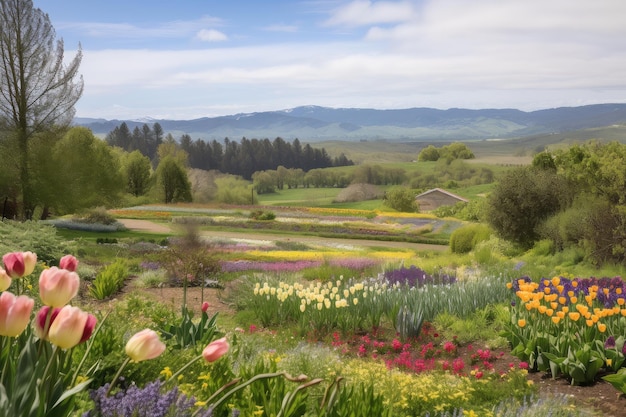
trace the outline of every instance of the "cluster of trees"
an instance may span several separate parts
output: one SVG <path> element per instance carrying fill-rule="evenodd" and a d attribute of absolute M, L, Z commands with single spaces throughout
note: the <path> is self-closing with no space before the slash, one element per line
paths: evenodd
<path fill-rule="evenodd" d="M 344 188 L 352 184 L 391 185 L 399 185 L 405 182 L 407 178 L 405 170 L 401 168 L 387 168 L 374 164 L 362 164 L 349 171 L 344 170 L 314 169 L 307 172 L 299 168 L 288 168 L 280 166 L 275 170 L 266 170 L 253 173 L 252 178 L 255 189 L 260 194 L 270 193 L 278 190 L 302 187 L 327 188 L 327 187 Z"/>
<path fill-rule="evenodd" d="M 418 155 L 418 161 L 436 161 L 443 159 L 450 161 L 457 159 L 472 159 L 476 157 L 471 150 L 463 143 L 459 142 L 455 142 L 448 145 L 445 145 L 440 148 L 438 148 L 433 145 L 428 145 L 426 148 L 422 149 Z"/>
<path fill-rule="evenodd" d="M 515 242 L 528 249 L 541 239 L 549 239 L 554 249 L 577 248 L 588 258 L 599 263 L 626 261 L 626 170 L 623 165 L 626 158 L 626 145 L 618 142 L 604 143 L 594 141 L 551 152 L 543 152 L 535 156 L 531 166 L 512 169 L 499 182 L 490 196 L 487 213 L 487 218 L 492 227 L 503 237 Z"/>
<path fill-rule="evenodd" d="M 243 138 L 240 142 L 233 141 L 227 138 L 222 142 L 215 140 L 207 142 L 201 139 L 194 140 L 187 134 L 183 134 L 180 139 L 180 146 L 189 155 L 188 162 L 190 168 L 206 170 L 216 170 L 224 173 L 240 176 L 245 179 L 250 180 L 255 172 L 278 169 L 278 167 L 301 169 L 306 172 L 311 170 L 336 166 L 346 166 L 354 164 L 343 154 L 333 159 L 329 156 L 324 148 L 314 148 L 309 144 L 302 145 L 298 139 L 288 142 L 279 137 L 271 141 L 267 139 L 260 140 Z M 145 123 L 141 129 L 137 126 L 132 133 L 124 122 L 106 135 L 106 140 L 110 145 L 119 147 L 129 152 L 137 150 L 154 161 L 158 147 L 164 140 L 173 141 L 173 137 L 169 134 L 163 139 L 163 131 L 159 123 L 155 123 L 152 128 Z"/>

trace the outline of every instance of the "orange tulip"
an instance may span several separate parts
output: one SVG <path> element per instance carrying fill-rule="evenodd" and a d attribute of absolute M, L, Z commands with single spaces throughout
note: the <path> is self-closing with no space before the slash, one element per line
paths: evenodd
<path fill-rule="evenodd" d="M 519 319 L 518 322 L 518 326 L 522 328 L 526 326 L 526 320 L 524 319 Z"/>

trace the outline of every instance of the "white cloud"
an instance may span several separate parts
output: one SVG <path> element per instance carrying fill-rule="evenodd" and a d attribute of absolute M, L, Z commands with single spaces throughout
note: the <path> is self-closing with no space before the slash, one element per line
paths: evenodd
<path fill-rule="evenodd" d="M 262 28 L 265 30 L 271 32 L 279 32 L 294 33 L 298 31 L 298 27 L 297 25 L 293 25 L 275 24 L 276 25 L 272 25 Z"/>
<path fill-rule="evenodd" d="M 207 42 L 216 42 L 225 41 L 229 38 L 223 33 L 214 29 L 202 29 L 197 33 L 196 37 L 201 40 Z"/>
<path fill-rule="evenodd" d="M 356 0 L 334 10 L 331 17 L 326 22 L 327 25 L 336 26 L 346 25 L 351 27 L 383 23 L 393 23 L 405 21 L 411 18 L 413 14 L 413 7 L 410 1 L 393 2 L 391 1 L 380 1 L 374 2 L 367 0 Z"/>
<path fill-rule="evenodd" d="M 198 19 L 187 21 L 179 20 L 171 21 L 145 27 L 143 27 L 128 23 L 107 23 L 91 22 L 69 23 L 58 25 L 62 29 L 71 29 L 83 34 L 88 37 L 103 38 L 125 38 L 134 39 L 167 38 L 182 38 L 187 37 L 207 26 L 218 26 L 222 24 L 221 19 L 209 16 L 204 16 Z"/>

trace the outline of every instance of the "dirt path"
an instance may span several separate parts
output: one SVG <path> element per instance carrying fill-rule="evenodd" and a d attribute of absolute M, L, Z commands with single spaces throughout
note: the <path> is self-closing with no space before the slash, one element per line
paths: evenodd
<path fill-rule="evenodd" d="M 318 244 L 324 246 L 346 246 L 369 247 L 377 247 L 403 249 L 410 249 L 416 251 L 444 251 L 449 248 L 444 245 L 423 244 L 415 243 L 358 239 L 328 238 L 324 238 L 316 236 L 274 234 L 267 232 L 263 232 L 247 231 L 243 232 L 223 231 L 205 231 L 201 235 L 214 239 L 245 239 L 304 243 L 312 245 Z M 161 233 L 170 233 L 173 229 L 169 224 L 157 223 L 148 220 L 120 219 L 118 221 L 125 225 L 128 229 L 148 232 Z"/>

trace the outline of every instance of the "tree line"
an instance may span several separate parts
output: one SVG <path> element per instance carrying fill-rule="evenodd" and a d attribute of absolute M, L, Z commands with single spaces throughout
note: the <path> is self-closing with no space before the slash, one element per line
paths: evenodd
<path fill-rule="evenodd" d="M 288 169 L 301 169 L 306 172 L 315 169 L 355 164 L 343 154 L 331 159 L 324 148 L 314 148 L 309 143 L 302 145 L 298 138 L 290 142 L 278 137 L 271 141 L 267 139 L 252 139 L 242 138 L 240 142 L 226 138 L 222 141 L 213 140 L 207 141 L 201 139 L 193 140 L 189 134 L 183 134 L 179 141 L 181 149 L 188 153 L 188 167 L 205 170 L 216 170 L 226 174 L 238 175 L 247 180 L 251 180 L 254 173 L 258 171 L 275 170 L 281 166 Z M 175 141 L 170 133 L 163 138 L 163 130 L 158 122 L 151 127 L 145 123 L 140 129 L 138 125 L 132 132 L 124 121 L 107 134 L 106 139 L 107 143 L 129 152 L 137 150 L 154 162 L 158 146 L 165 141 Z"/>

